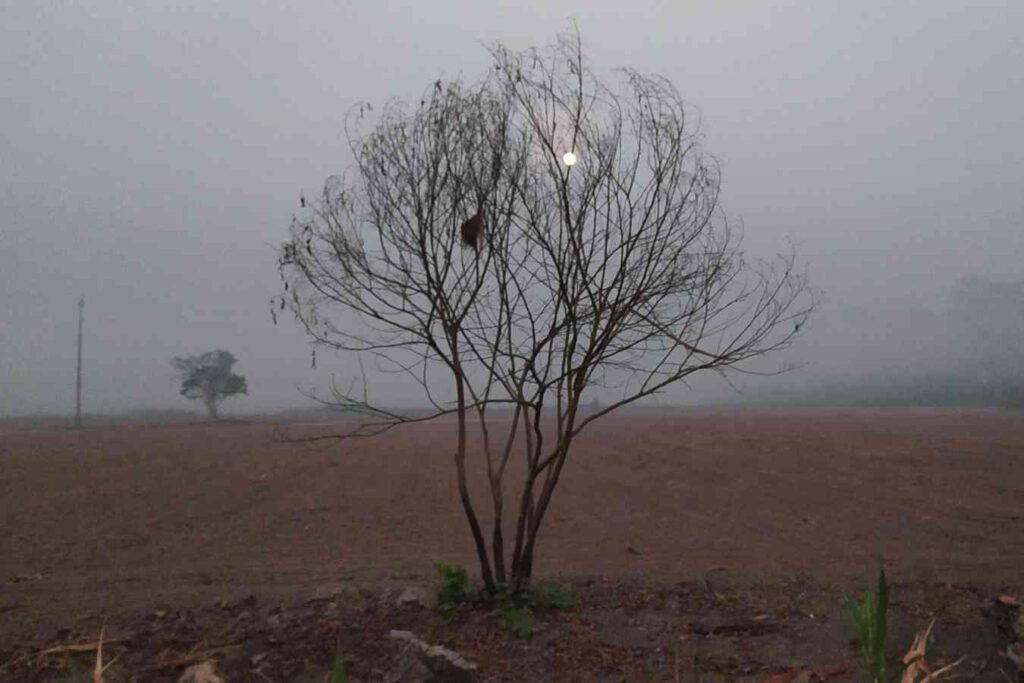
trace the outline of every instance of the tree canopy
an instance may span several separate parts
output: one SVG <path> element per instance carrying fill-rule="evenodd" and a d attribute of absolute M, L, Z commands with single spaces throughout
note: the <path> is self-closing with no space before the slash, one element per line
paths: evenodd
<path fill-rule="evenodd" d="M 218 404 L 221 400 L 238 394 L 247 394 L 246 378 L 231 371 L 237 360 L 229 351 L 219 349 L 200 354 L 182 357 L 174 357 L 171 362 L 181 377 L 181 385 L 180 394 L 190 399 L 202 399 L 212 419 L 219 419 Z"/>
<path fill-rule="evenodd" d="M 739 250 L 740 236 L 719 208 L 720 173 L 677 90 L 663 78 L 623 69 L 610 87 L 588 70 L 577 35 L 566 35 L 551 49 L 516 53 L 499 46 L 491 49 L 492 69 L 476 83 L 436 81 L 416 106 L 393 100 L 373 119 L 366 105 L 354 110 L 347 127 L 355 165 L 344 175 L 328 179 L 320 198 L 306 202 L 278 259 L 285 291 L 274 304 L 290 308 L 316 344 L 372 357 L 379 369 L 403 374 L 420 389 L 431 411 L 408 416 L 369 401 L 365 386 L 335 387 L 331 404 L 365 413 L 368 419 L 339 437 L 372 435 L 404 423 L 456 415 L 455 463 L 460 496 L 488 590 L 507 585 L 517 592 L 528 587 L 538 533 L 576 436 L 595 420 L 704 371 L 723 372 L 788 345 L 798 333 L 814 302 L 792 251 L 766 263 L 748 259 Z M 473 421 L 483 438 L 472 463 L 484 469 L 489 487 L 491 539 L 488 545 L 467 478 L 468 432 Z M 503 516 L 507 466 L 517 452 L 525 465 L 511 547 L 505 548 Z"/>

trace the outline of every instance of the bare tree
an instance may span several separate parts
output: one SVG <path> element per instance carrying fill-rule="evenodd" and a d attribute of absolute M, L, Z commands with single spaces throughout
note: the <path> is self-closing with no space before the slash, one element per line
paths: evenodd
<path fill-rule="evenodd" d="M 274 304 L 291 309 L 318 345 L 372 355 L 380 368 L 405 373 L 420 386 L 432 410 L 409 415 L 370 404 L 364 387 L 334 388 L 333 405 L 363 412 L 366 417 L 352 431 L 319 439 L 373 435 L 400 424 L 454 414 L 458 422 L 454 459 L 461 499 L 487 591 L 529 589 L 538 536 L 576 437 L 593 421 L 703 371 L 744 370 L 748 361 L 789 345 L 814 305 L 804 275 L 795 269 L 793 252 L 767 264 L 745 260 L 735 233 L 719 210 L 720 176 L 715 162 L 705 155 L 678 92 L 666 80 L 629 71 L 618 72 L 615 87 L 605 86 L 585 66 L 577 36 L 567 35 L 549 50 L 516 53 L 499 46 L 492 49 L 493 67 L 479 83 L 436 83 L 416 107 L 390 102 L 367 133 L 358 132 L 369 108 L 359 107 L 350 119 L 349 138 L 355 162 L 347 176 L 329 179 L 320 198 L 294 224 L 279 261 L 286 292 Z M 466 475 L 470 454 L 486 471 L 490 531 L 488 539 Z M 514 518 L 504 516 L 511 458 L 522 458 L 524 475 L 516 478 Z M 482 437 L 479 452 L 470 453 L 467 436 L 474 421 Z M 579 410 L 598 396 L 604 399 L 597 410 Z M 465 236 L 470 219 L 475 226 L 472 241 Z"/>

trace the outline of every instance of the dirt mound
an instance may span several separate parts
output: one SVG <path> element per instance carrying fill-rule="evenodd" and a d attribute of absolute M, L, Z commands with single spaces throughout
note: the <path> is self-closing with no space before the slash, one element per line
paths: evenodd
<path fill-rule="evenodd" d="M 345 594 L 290 603 L 251 598 L 188 610 L 161 610 L 106 623 L 104 652 L 110 683 L 124 680 L 175 681 L 188 666 L 211 660 L 226 681 L 322 681 L 340 651 L 350 678 L 365 681 L 381 681 L 401 653 L 401 643 L 388 636 L 393 628 L 411 632 L 428 642 L 444 645 L 479 667 L 477 681 L 764 681 L 779 673 L 805 671 L 836 682 L 860 680 L 859 658 L 838 589 L 800 578 L 769 584 L 721 578 L 713 590 L 707 582 L 654 586 L 597 580 L 580 584 L 581 606 L 574 611 L 536 611 L 530 638 L 515 637 L 503 630 L 497 614 L 483 607 L 469 605 L 444 616 L 419 604 L 397 604 L 398 589 Z M 928 653 L 933 667 L 963 657 L 961 673 L 979 681 L 1012 681 L 1014 665 L 997 653 L 1002 643 L 996 626 L 977 608 L 989 597 L 967 588 L 898 584 L 893 587 L 897 602 L 890 629 L 893 646 L 904 649 L 935 614 L 938 618 Z M 23 642 L 1 654 L 0 678 L 11 681 L 66 680 L 69 671 L 87 671 L 92 665 L 99 624 L 95 618 L 36 642 Z"/>

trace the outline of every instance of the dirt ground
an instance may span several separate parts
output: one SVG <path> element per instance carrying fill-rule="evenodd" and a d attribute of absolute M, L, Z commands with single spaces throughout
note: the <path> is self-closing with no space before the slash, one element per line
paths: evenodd
<path fill-rule="evenodd" d="M 1020 594 L 1024 581 L 1024 414 L 1000 411 L 866 410 L 641 411 L 607 418 L 582 437 L 563 477 L 540 542 L 537 572 L 542 577 L 569 577 L 594 594 L 592 611 L 619 585 L 629 595 L 657 595 L 661 605 L 685 586 L 708 586 L 708 577 L 727 576 L 752 607 L 759 594 L 768 605 L 804 583 L 801 601 L 820 599 L 834 608 L 843 592 L 860 592 L 883 556 L 890 575 L 910 593 L 931 596 L 906 605 L 906 614 L 926 619 L 923 611 L 939 595 L 966 615 L 974 605 L 1000 593 Z M 436 561 L 473 565 L 473 550 L 457 503 L 451 461 L 452 423 L 412 425 L 382 436 L 330 446 L 280 442 L 274 436 L 322 433 L 331 425 L 264 420 L 212 424 L 97 421 L 78 431 L 48 420 L 0 421 L 0 646 L 0 653 L 98 628 L 100 622 L 129 624 L 156 611 L 204 615 L 216 605 L 237 605 L 248 599 L 281 611 L 358 590 L 371 591 L 365 612 L 392 586 L 430 583 Z M 849 633 L 837 611 L 831 640 L 815 644 L 849 656 Z M 756 661 L 755 672 L 782 666 L 784 658 Z M 616 631 L 589 611 L 592 628 Z M 798 649 L 807 636 L 794 635 L 786 647 Z M 646 659 L 638 671 L 664 671 Z M 625 674 L 607 680 L 659 680 Z M 731 675 L 753 665 L 736 660 Z"/>

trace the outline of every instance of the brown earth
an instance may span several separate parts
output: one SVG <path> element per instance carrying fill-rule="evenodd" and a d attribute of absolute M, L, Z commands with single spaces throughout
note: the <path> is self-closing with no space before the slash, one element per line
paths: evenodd
<path fill-rule="evenodd" d="M 972 604 L 1024 587 L 1024 415 L 1014 412 L 939 410 L 698 411 L 624 413 L 599 422 L 579 440 L 548 518 L 539 549 L 538 574 L 622 587 L 629 596 L 654 594 L 665 604 L 685 586 L 708 586 L 708 577 L 725 576 L 747 603 L 743 610 L 705 605 L 692 619 L 749 620 L 765 609 L 788 645 L 771 645 L 792 655 L 733 663 L 732 671 L 765 671 L 801 656 L 803 647 L 849 657 L 849 631 L 836 607 L 843 591 L 860 590 L 882 556 L 891 576 L 905 586 L 904 595 L 928 595 L 903 605 L 908 624 L 945 600 L 963 613 L 950 628 L 967 628 Z M 255 595 L 260 604 L 303 605 L 310 599 L 374 587 L 369 614 L 383 586 L 430 582 L 437 561 L 472 564 L 473 554 L 454 491 L 450 422 L 409 426 L 379 437 L 324 447 L 276 441 L 273 420 L 216 424 L 99 422 L 78 431 L 47 420 L 0 422 L 0 644 L 50 642 L 109 624 L 136 624 L 139 614 L 196 610 L 196 615 Z M 805 620 L 812 609 L 831 616 L 835 625 L 816 641 L 775 604 L 801 584 L 815 587 L 790 606 Z M 579 618 L 599 633 L 627 630 L 607 624 L 623 614 L 599 615 L 607 593 L 591 587 L 594 603 Z M 330 424 L 284 424 L 291 435 L 322 433 Z M 677 608 L 671 629 L 674 638 L 683 623 Z M 659 680 L 626 675 L 608 680 Z M 635 671 L 650 672 L 650 656 Z M 623 648 L 611 636 L 598 642 Z"/>

